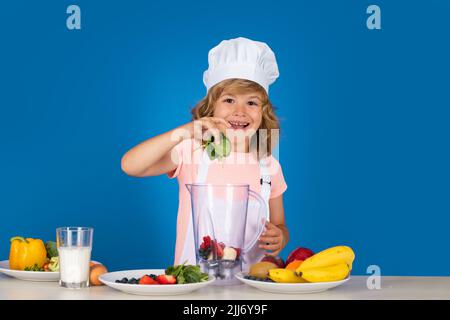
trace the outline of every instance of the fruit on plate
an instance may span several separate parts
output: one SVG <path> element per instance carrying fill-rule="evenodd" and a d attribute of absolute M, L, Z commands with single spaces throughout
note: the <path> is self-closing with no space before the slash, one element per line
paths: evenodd
<path fill-rule="evenodd" d="M 348 275 L 350 270 L 346 263 L 342 263 L 333 265 L 330 266 L 304 270 L 301 274 L 301 278 L 302 278 L 310 282 L 324 282 L 337 281 L 345 279 Z"/>
<path fill-rule="evenodd" d="M 262 261 L 254 264 L 250 266 L 249 273 L 250 276 L 260 279 L 267 279 L 269 275 L 269 270 L 278 268 L 278 267 L 275 263 L 266 261 Z"/>
<path fill-rule="evenodd" d="M 324 250 L 312 256 L 304 261 L 299 267 L 296 271 L 298 273 L 308 269 L 330 266 L 333 265 L 343 263 L 347 264 L 350 271 L 352 268 L 352 264 L 354 260 L 355 256 L 354 252 L 350 247 L 346 246 L 337 246 Z"/>
<path fill-rule="evenodd" d="M 290 252 L 286 260 L 286 265 L 287 265 L 293 261 L 296 260 L 303 260 L 303 261 L 310 257 L 314 255 L 314 252 L 311 250 L 307 248 L 301 247 L 299 247 Z"/>
<path fill-rule="evenodd" d="M 285 264 L 282 258 L 278 256 L 275 256 L 267 255 L 261 259 L 262 262 L 267 261 L 267 262 L 271 262 L 277 265 L 279 269 L 280 268 L 285 268 Z"/>
<path fill-rule="evenodd" d="M 176 284 L 177 282 L 177 280 L 175 276 L 171 275 L 159 275 L 156 277 L 156 281 L 160 284 Z"/>
<path fill-rule="evenodd" d="M 46 262 L 47 256 L 47 252 L 44 244 L 41 239 L 26 238 L 17 236 L 10 239 L 10 246 L 9 265 L 10 269 L 15 270 L 21 270 L 42 269 Z"/>
<path fill-rule="evenodd" d="M 141 277 L 138 283 L 138 284 L 143 285 L 148 285 L 159 284 L 159 282 L 154 279 L 154 278 L 149 275 L 143 275 L 145 276 Z"/>
<path fill-rule="evenodd" d="M 280 268 L 275 268 L 277 269 L 273 269 L 269 270 L 269 278 L 275 282 L 280 283 L 302 283 L 307 282 L 300 276 L 299 276 L 292 270 Z"/>
<path fill-rule="evenodd" d="M 93 263 L 91 260 L 90 264 L 92 264 L 90 267 L 90 273 L 89 280 L 89 284 L 93 286 L 99 286 L 104 284 L 99 280 L 99 278 L 100 276 L 108 272 L 107 268 L 103 265 L 99 263 Z"/>
<path fill-rule="evenodd" d="M 287 264 L 285 268 L 293 271 L 297 271 L 296 270 L 301 264 L 302 262 L 303 264 L 303 260 L 295 260 L 293 261 L 288 264 Z"/>
<path fill-rule="evenodd" d="M 314 255 L 302 262 L 295 272 L 298 275 L 310 282 L 321 282 L 336 281 L 345 279 L 350 273 L 355 256 L 353 250 L 347 246 L 336 246 L 322 251 Z"/>
<path fill-rule="evenodd" d="M 129 279 L 125 277 L 121 279 L 115 280 L 115 283 L 128 284 L 137 284 L 141 285 L 158 284 L 170 285 L 171 284 L 184 284 L 195 283 L 207 281 L 211 278 L 205 273 L 201 272 L 199 265 L 188 265 L 182 264 L 180 265 L 169 266 L 166 270 L 165 268 L 165 273 L 160 275 L 150 274 L 145 275 L 140 278 L 134 278 Z"/>

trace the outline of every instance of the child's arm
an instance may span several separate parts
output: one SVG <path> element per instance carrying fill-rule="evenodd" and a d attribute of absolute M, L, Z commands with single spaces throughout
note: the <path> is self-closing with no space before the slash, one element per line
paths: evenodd
<path fill-rule="evenodd" d="M 190 122 L 164 133 L 149 139 L 139 144 L 126 152 L 121 161 L 122 170 L 130 176 L 143 177 L 160 175 L 172 171 L 176 169 L 179 161 L 177 153 L 174 153 L 172 160 L 172 149 L 179 143 L 185 139 L 195 138 L 202 139 L 203 135 L 203 130 L 210 130 L 218 141 L 218 131 L 223 131 L 231 125 L 223 119 L 212 117 L 204 117 L 196 121 Z M 198 138 L 194 134 L 194 130 L 201 129 L 201 133 Z M 199 124 L 196 128 L 195 122 Z"/>
<path fill-rule="evenodd" d="M 154 176 L 166 173 L 176 169 L 178 162 L 176 152 L 174 155 L 174 159 L 172 160 L 171 152 L 174 147 L 183 140 L 192 136 L 192 123 L 188 123 L 179 127 L 149 139 L 137 145 L 131 149 L 122 157 L 121 164 L 122 170 L 126 173 L 131 176 L 139 177 Z M 181 131 L 190 134 L 190 136 L 187 135 L 183 136 L 174 134 L 175 130 L 185 129 Z"/>
<path fill-rule="evenodd" d="M 283 195 L 278 196 L 269 200 L 270 216 L 270 222 L 266 223 L 266 230 L 260 238 L 260 248 L 272 251 L 269 255 L 277 256 L 286 245 L 289 240 L 289 233 L 287 228 L 285 224 L 285 219 L 283 201 Z"/>

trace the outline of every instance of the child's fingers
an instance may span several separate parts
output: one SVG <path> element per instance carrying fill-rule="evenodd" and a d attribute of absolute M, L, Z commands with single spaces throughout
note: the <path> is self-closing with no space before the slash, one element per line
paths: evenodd
<path fill-rule="evenodd" d="M 267 243 L 272 244 L 280 241 L 276 238 L 278 237 L 267 236 L 263 236 L 261 237 L 260 237 L 259 241 L 263 243 Z"/>
<path fill-rule="evenodd" d="M 231 127 L 231 124 L 230 124 L 225 120 L 221 118 L 211 117 L 209 119 L 213 124 L 215 127 L 219 129 L 222 133 L 226 134 L 226 130 Z"/>
<path fill-rule="evenodd" d="M 221 123 L 219 124 L 223 125 L 228 128 L 232 126 L 231 125 L 229 122 L 222 118 L 214 117 L 210 117 L 210 119 L 214 122 L 218 124 Z"/>
<path fill-rule="evenodd" d="M 259 247 L 260 248 L 264 250 L 268 250 L 273 251 L 279 250 L 280 248 L 279 244 L 269 244 L 271 245 L 260 244 Z"/>
<path fill-rule="evenodd" d="M 259 241 L 261 245 L 265 245 L 268 246 L 273 245 L 277 245 L 279 246 L 282 240 L 281 237 L 267 237 L 263 236 L 259 238 Z"/>
<path fill-rule="evenodd" d="M 265 225 L 267 229 L 271 229 L 278 228 L 276 225 L 268 221 L 266 221 Z"/>
<path fill-rule="evenodd" d="M 219 129 L 215 126 L 213 122 L 208 120 L 204 120 L 202 125 L 206 130 L 203 135 L 204 135 L 204 140 L 208 140 L 212 137 L 210 136 L 214 136 L 214 141 L 220 141 L 220 133 Z"/>
<path fill-rule="evenodd" d="M 268 229 L 262 233 L 262 236 L 273 237 L 277 237 L 281 235 L 281 231 L 277 229 Z"/>

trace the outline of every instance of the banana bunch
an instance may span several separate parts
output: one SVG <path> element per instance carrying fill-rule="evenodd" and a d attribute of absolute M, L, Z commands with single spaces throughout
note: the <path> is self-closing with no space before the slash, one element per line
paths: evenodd
<path fill-rule="evenodd" d="M 265 271 L 270 279 L 278 283 L 295 283 L 318 282 L 326 282 L 337 281 L 345 279 L 350 273 L 355 256 L 353 250 L 347 246 L 336 246 L 320 252 L 304 260 L 295 271 L 291 269 L 283 268 L 275 268 L 271 269 L 269 265 Z"/>
<path fill-rule="evenodd" d="M 293 270 L 281 268 L 278 268 L 274 269 L 270 269 L 269 272 L 269 278 L 275 282 L 282 283 L 303 283 L 307 282 L 301 277 L 296 274 Z"/>
<path fill-rule="evenodd" d="M 336 246 L 320 252 L 308 258 L 295 270 L 295 274 L 300 277 L 309 282 L 325 282 L 344 280 L 350 273 L 355 256 L 353 250 L 347 246 Z"/>

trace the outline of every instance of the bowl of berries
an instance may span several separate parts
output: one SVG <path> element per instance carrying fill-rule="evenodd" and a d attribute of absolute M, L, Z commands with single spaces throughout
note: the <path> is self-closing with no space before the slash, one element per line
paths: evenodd
<path fill-rule="evenodd" d="M 202 288 L 209 285 L 215 281 L 215 277 L 202 272 L 198 265 L 183 265 L 171 266 L 165 269 L 151 269 L 129 270 L 112 272 L 101 275 L 99 280 L 106 285 L 116 290 L 131 294 L 142 295 L 173 295 L 186 294 Z"/>

